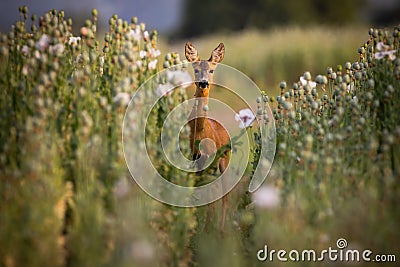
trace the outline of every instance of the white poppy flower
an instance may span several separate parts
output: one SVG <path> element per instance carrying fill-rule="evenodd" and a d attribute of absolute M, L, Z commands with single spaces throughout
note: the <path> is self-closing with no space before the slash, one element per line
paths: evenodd
<path fill-rule="evenodd" d="M 386 45 L 382 42 L 378 42 L 376 46 L 376 48 L 377 52 L 374 55 L 376 59 L 382 59 L 386 57 L 386 56 L 392 61 L 397 58 L 395 54 L 396 50 L 389 50 L 390 46 L 388 45 Z"/>
<path fill-rule="evenodd" d="M 173 90 L 175 87 L 174 85 L 168 82 L 169 83 L 163 84 L 159 84 L 156 90 L 157 95 L 162 96 L 166 96 L 170 94 Z"/>
<path fill-rule="evenodd" d="M 48 35 L 44 34 L 43 34 L 36 43 L 35 46 L 37 50 L 43 51 L 47 49 L 49 45 L 50 39 Z"/>
<path fill-rule="evenodd" d="M 311 88 L 312 89 L 316 88 L 317 83 L 314 81 L 308 81 L 302 76 L 300 76 L 300 81 L 302 85 L 303 86 L 307 86 L 305 85 L 309 84 Z"/>
<path fill-rule="evenodd" d="M 158 63 L 157 59 L 155 59 L 151 61 L 148 63 L 148 69 L 151 70 L 155 70 L 157 66 L 157 61 Z"/>
<path fill-rule="evenodd" d="M 26 45 L 24 45 L 21 50 L 22 54 L 27 55 L 28 54 L 30 50 L 28 46 Z"/>
<path fill-rule="evenodd" d="M 142 50 L 140 51 L 139 52 L 139 57 L 143 59 L 144 58 L 146 57 L 147 53 L 146 51 Z"/>
<path fill-rule="evenodd" d="M 124 105 L 127 105 L 129 102 L 131 97 L 128 93 L 124 92 L 120 92 L 113 98 L 113 102 L 116 103 Z"/>
<path fill-rule="evenodd" d="M 240 122 L 239 128 L 246 128 L 252 125 L 252 124 L 256 117 L 255 116 L 252 111 L 248 108 L 240 110 L 238 114 L 235 114 L 235 120 Z"/>
<path fill-rule="evenodd" d="M 180 86 L 183 88 L 185 88 L 189 86 L 193 81 L 191 75 L 186 71 L 176 70 L 178 71 L 173 71 L 167 70 L 167 80 L 171 83 L 176 86 Z"/>
<path fill-rule="evenodd" d="M 153 58 L 157 57 L 161 55 L 161 51 L 157 49 L 151 48 L 149 52 L 151 57 L 153 57 Z"/>
<path fill-rule="evenodd" d="M 141 38 L 141 32 L 139 28 L 137 28 L 133 30 L 132 29 L 128 32 L 127 36 L 129 37 L 127 38 L 132 38 L 134 40 L 139 41 Z"/>
<path fill-rule="evenodd" d="M 69 37 L 69 39 L 68 44 L 72 46 L 78 45 L 81 39 L 81 37 L 76 37 L 73 36 Z"/>
<path fill-rule="evenodd" d="M 261 186 L 252 196 L 253 200 L 256 207 L 265 208 L 269 209 L 275 207 L 279 204 L 280 200 L 279 190 L 276 188 L 272 186 Z"/>
<path fill-rule="evenodd" d="M 395 58 L 396 60 L 396 58 L 395 54 L 396 50 L 391 50 L 387 51 L 380 51 L 375 53 L 374 55 L 376 59 L 382 59 L 386 57 L 387 55 L 389 59 L 389 60 L 393 61 Z"/>
<path fill-rule="evenodd" d="M 50 54 L 52 54 L 54 56 L 58 56 L 58 57 L 62 55 L 63 53 L 65 48 L 63 44 L 59 43 L 58 44 L 50 46 L 49 49 Z"/>

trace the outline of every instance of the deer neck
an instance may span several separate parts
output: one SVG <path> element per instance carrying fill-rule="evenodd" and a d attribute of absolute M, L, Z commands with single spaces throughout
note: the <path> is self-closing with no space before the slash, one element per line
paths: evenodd
<path fill-rule="evenodd" d="M 196 131 L 202 131 L 204 128 L 205 124 L 207 120 L 207 111 L 204 110 L 204 107 L 209 105 L 208 104 L 209 88 L 203 89 L 201 89 L 197 87 L 196 90 L 195 97 L 195 101 L 190 117 L 190 119 L 198 118 L 193 121 L 196 125 Z"/>

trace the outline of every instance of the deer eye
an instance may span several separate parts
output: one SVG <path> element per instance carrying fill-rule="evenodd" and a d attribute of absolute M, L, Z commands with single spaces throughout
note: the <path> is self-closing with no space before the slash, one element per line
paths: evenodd
<path fill-rule="evenodd" d="M 199 73 L 199 71 L 200 70 L 196 69 L 194 71 L 195 74 Z"/>
<path fill-rule="evenodd" d="M 212 70 L 209 70 L 209 73 L 212 73 L 210 74 L 214 73 L 214 70 L 210 69 Z"/>

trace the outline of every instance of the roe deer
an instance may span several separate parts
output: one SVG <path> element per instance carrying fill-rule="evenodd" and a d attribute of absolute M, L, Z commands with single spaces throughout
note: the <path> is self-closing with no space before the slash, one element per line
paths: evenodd
<path fill-rule="evenodd" d="M 220 43 L 213 51 L 209 60 L 201 60 L 195 47 L 188 41 L 185 46 L 185 55 L 188 61 L 191 62 L 194 70 L 196 90 L 195 95 L 196 101 L 189 117 L 190 135 L 190 146 L 192 150 L 193 160 L 197 159 L 198 167 L 201 171 L 207 159 L 214 154 L 223 146 L 229 143 L 230 139 L 227 131 L 220 123 L 213 119 L 207 117 L 209 91 L 212 84 L 214 71 L 218 63 L 223 60 L 225 51 L 224 44 Z M 225 153 L 218 161 L 218 166 L 221 174 L 226 170 L 229 160 L 229 151 L 225 151 Z M 222 204 L 223 210 L 221 224 L 221 232 L 223 232 L 228 204 L 228 197 L 226 194 L 222 199 Z M 215 143 L 215 147 L 211 142 L 204 142 L 201 150 L 195 145 L 197 140 L 210 139 Z M 210 220 L 208 215 L 207 222 Z"/>

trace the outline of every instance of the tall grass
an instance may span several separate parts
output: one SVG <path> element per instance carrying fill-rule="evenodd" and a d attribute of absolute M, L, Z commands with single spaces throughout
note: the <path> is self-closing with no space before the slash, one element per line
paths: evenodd
<path fill-rule="evenodd" d="M 277 128 L 278 145 L 274 169 L 269 181 L 280 189 L 282 202 L 278 209 L 272 210 L 256 211 L 258 218 L 255 224 L 255 235 L 259 248 L 267 243 L 275 248 L 285 248 L 307 249 L 313 247 L 322 249 L 342 237 L 350 240 L 349 248 L 366 249 L 395 254 L 397 234 L 395 225 L 400 213 L 396 202 L 399 195 L 399 118 L 395 110 L 399 103 L 399 93 L 393 88 L 399 88 L 399 42 L 399 31 L 396 27 L 394 31 L 370 29 L 370 38 L 358 49 L 359 57 L 357 61 L 340 65 L 334 69 L 328 67 L 325 74 L 315 76 L 316 84 L 308 71 L 303 74 L 303 80 L 286 87 L 285 81 L 280 84 L 280 95 L 264 99 L 271 104 Z"/>

